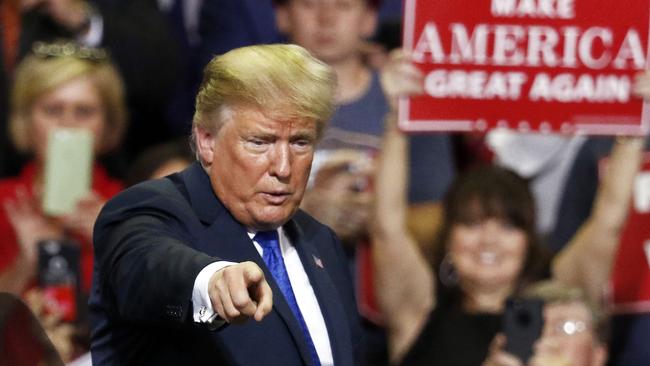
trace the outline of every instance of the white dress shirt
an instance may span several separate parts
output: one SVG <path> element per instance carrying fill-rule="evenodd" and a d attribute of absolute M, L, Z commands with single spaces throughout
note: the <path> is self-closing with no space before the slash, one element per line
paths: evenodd
<path fill-rule="evenodd" d="M 327 329 L 319 304 L 307 275 L 305 271 L 297 251 L 281 227 L 278 231 L 280 242 L 280 247 L 287 272 L 295 297 L 308 329 L 320 361 L 323 366 L 333 365 L 333 357 Z M 217 317 L 208 295 L 208 282 L 212 275 L 219 270 L 233 264 L 232 262 L 220 261 L 208 265 L 198 274 L 195 280 L 192 297 L 193 307 L 193 317 L 195 322 L 204 323 L 213 323 Z M 259 243 L 253 240 L 256 232 L 247 231 L 258 253 L 262 256 L 263 250 Z"/>

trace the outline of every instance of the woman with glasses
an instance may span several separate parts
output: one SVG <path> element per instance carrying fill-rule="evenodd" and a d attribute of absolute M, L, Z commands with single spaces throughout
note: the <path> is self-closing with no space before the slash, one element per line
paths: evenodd
<path fill-rule="evenodd" d="M 72 245 L 78 259 L 79 283 L 72 283 L 73 293 L 79 288 L 84 295 L 90 291 L 92 268 L 92 228 L 102 206 L 106 200 L 121 190 L 122 184 L 110 177 L 95 158 L 119 146 L 126 119 L 123 85 L 117 72 L 102 50 L 90 49 L 68 44 L 36 44 L 33 53 L 25 58 L 17 67 L 10 102 L 10 135 L 15 146 L 31 156 L 31 162 L 25 166 L 19 176 L 0 181 L 0 291 L 11 292 L 19 295 L 35 285 L 39 269 L 39 246 L 46 242 Z M 46 188 L 45 171 L 48 159 L 48 142 L 54 133 L 61 130 L 76 131 L 91 136 L 93 161 L 90 174 L 91 188 L 75 202 L 71 210 L 57 214 L 45 214 L 43 208 L 43 195 Z M 66 269 L 77 264 L 54 260 L 51 270 Z M 48 279 L 40 275 L 41 282 Z M 70 321 L 76 316 L 73 311 Z"/>
<path fill-rule="evenodd" d="M 550 276 L 581 288 L 593 299 L 598 298 L 608 275 L 621 226 L 625 219 L 632 190 L 632 184 L 640 162 L 643 138 L 618 139 L 610 164 L 609 173 L 604 176 L 591 218 L 569 246 L 549 263 L 540 245 L 535 230 L 535 206 L 526 182 L 515 174 L 502 168 L 490 166 L 471 171 L 457 179 L 445 198 L 443 223 L 439 232 L 432 266 L 419 250 L 405 225 L 405 201 L 407 145 L 404 136 L 397 130 L 395 108 L 388 119 L 376 183 L 376 217 L 373 241 L 377 299 L 383 311 L 389 335 L 390 358 L 392 362 L 407 365 L 481 365 L 487 358 L 489 346 L 501 328 L 501 320 L 507 299 L 535 281 Z M 422 92 L 422 76 L 403 56 L 396 55 L 384 72 L 383 85 L 388 95 L 397 96 Z"/>
<path fill-rule="evenodd" d="M 521 299 L 543 300 L 543 323 L 540 336 L 534 343 L 528 365 L 533 366 L 604 366 L 607 359 L 607 321 L 599 308 L 593 305 L 579 288 L 568 286 L 557 281 L 544 281 L 533 284 L 524 290 Z M 490 348 L 489 356 L 482 366 L 519 366 L 523 363 L 511 355 L 503 351 L 506 340 L 503 335 L 497 335 Z"/>

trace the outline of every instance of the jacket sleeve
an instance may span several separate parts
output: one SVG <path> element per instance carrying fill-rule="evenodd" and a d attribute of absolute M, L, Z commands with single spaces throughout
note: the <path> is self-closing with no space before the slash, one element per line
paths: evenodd
<path fill-rule="evenodd" d="M 189 225 L 201 225 L 192 222 L 193 214 L 190 207 L 180 194 L 170 194 L 149 183 L 127 190 L 108 203 L 102 211 L 95 226 L 94 239 L 95 261 L 95 291 L 100 291 L 104 303 L 108 302 L 110 311 L 121 320 L 157 324 L 161 323 L 172 324 L 190 323 L 192 310 L 191 295 L 195 278 L 204 266 L 219 259 L 207 255 L 192 248 L 193 237 Z"/>

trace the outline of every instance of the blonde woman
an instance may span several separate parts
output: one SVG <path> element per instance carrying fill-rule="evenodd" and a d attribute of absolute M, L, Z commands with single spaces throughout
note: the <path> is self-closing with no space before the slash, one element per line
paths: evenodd
<path fill-rule="evenodd" d="M 111 178 L 99 164 L 95 163 L 92 172 L 92 191 L 77 202 L 76 208 L 69 214 L 58 217 L 46 216 L 41 209 L 41 197 L 48 136 L 55 130 L 63 127 L 89 130 L 94 137 L 94 151 L 96 156 L 115 148 L 119 143 L 125 126 L 126 114 L 123 98 L 124 94 L 121 79 L 102 50 L 84 48 L 68 43 L 64 44 L 36 44 L 33 54 L 28 56 L 18 65 L 11 95 L 10 126 L 11 139 L 18 149 L 33 156 L 31 162 L 25 166 L 19 176 L 0 181 L 0 290 L 20 294 L 33 284 L 37 269 L 37 245 L 39 241 L 48 239 L 69 240 L 79 245 L 81 256 L 80 266 L 82 290 L 87 293 L 90 289 L 92 269 L 92 250 L 91 239 L 94 222 L 104 202 L 122 189 L 122 184 Z"/>

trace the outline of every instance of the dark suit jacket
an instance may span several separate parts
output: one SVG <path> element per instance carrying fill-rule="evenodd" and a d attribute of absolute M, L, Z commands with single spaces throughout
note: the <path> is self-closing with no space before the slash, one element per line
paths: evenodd
<path fill-rule="evenodd" d="M 95 228 L 95 271 L 90 303 L 92 330 L 93 365 L 181 365 L 312 365 L 308 349 L 298 324 L 272 277 L 241 224 L 235 220 L 213 193 L 208 174 L 196 163 L 183 172 L 166 178 L 137 185 L 119 195 L 107 204 L 100 215 Z M 318 299 L 325 320 L 336 365 L 360 364 L 361 338 L 351 282 L 342 250 L 333 232 L 300 210 L 284 227 L 296 248 Z M 260 323 L 250 320 L 243 325 L 229 325 L 219 331 L 211 331 L 192 322 L 191 294 L 195 277 L 204 266 L 219 259 L 237 262 L 253 261 L 263 269 L 274 293 L 273 311 Z M 320 259 L 322 266 L 316 265 L 316 258 Z"/>

